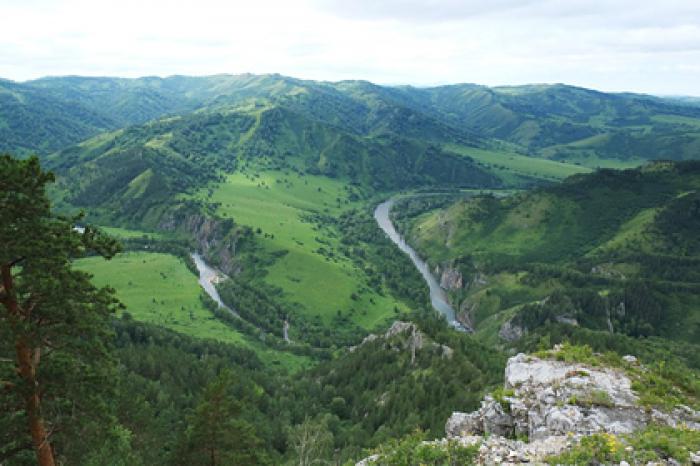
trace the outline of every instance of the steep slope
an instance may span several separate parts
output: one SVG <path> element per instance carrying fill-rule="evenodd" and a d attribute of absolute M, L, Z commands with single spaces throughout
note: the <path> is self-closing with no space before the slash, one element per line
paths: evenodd
<path fill-rule="evenodd" d="M 683 100 L 631 94 L 610 94 L 564 85 L 535 85 L 492 88 L 470 84 L 463 84 L 425 88 L 379 86 L 365 81 L 319 82 L 276 75 L 242 75 L 148 77 L 133 79 L 114 78 L 62 77 L 44 78 L 20 84 L 7 82 L 62 105 L 73 105 L 99 115 L 110 123 L 98 127 L 111 129 L 141 123 L 167 115 L 188 113 L 198 109 L 224 111 L 232 106 L 249 105 L 280 105 L 311 119 L 363 137 L 392 134 L 434 143 L 491 149 L 584 164 L 588 166 L 631 166 L 646 159 L 669 158 L 681 160 L 696 158 L 700 139 L 700 108 Z M 31 134 L 7 136 L 4 146 L 11 150 L 27 147 L 44 152 L 75 142 L 75 136 L 57 130 L 51 142 L 44 136 L 31 138 Z M 29 107 L 16 115 L 16 105 L 0 105 L 7 121 L 27 119 L 29 113 L 42 120 L 40 108 Z"/>
<path fill-rule="evenodd" d="M 539 85 L 490 88 L 472 85 L 453 85 L 419 91 L 451 121 L 480 134 L 505 140 L 516 144 L 532 155 L 561 160 L 576 161 L 594 166 L 602 159 L 628 160 L 669 158 L 681 160 L 697 158 L 700 141 L 700 109 L 671 100 L 632 94 L 609 94 L 582 88 L 562 85 Z"/>
<path fill-rule="evenodd" d="M 479 409 L 470 413 L 454 412 L 445 425 L 446 438 L 416 445 L 413 439 L 382 446 L 376 454 L 358 465 L 383 465 L 400 464 L 400 459 L 408 457 L 421 464 L 621 464 L 648 463 L 661 465 L 696 464 L 700 459 L 700 414 L 697 396 L 699 387 L 696 372 L 681 372 L 682 366 L 667 370 L 654 364 L 644 365 L 633 355 L 620 356 L 613 353 L 594 353 L 586 346 L 556 345 L 552 351 L 541 351 L 533 355 L 519 354 L 507 361 L 503 386 L 484 398 Z"/>
<path fill-rule="evenodd" d="M 64 177 L 68 200 L 75 205 L 107 208 L 136 218 L 146 216 L 149 210 L 217 177 L 217 170 L 230 170 L 249 164 L 265 169 L 292 168 L 313 174 L 345 179 L 376 190 L 386 190 L 437 184 L 479 186 L 497 183 L 496 179 L 479 168 L 469 158 L 446 153 L 425 142 L 401 138 L 394 135 L 366 139 L 305 117 L 280 106 L 267 106 L 244 109 L 229 109 L 227 113 L 199 113 L 160 120 L 97 137 L 53 155 L 49 159 L 51 167 Z"/>
<path fill-rule="evenodd" d="M 101 112 L 95 112 L 88 107 L 67 102 L 50 96 L 29 86 L 0 79 L 0 152 L 35 153 L 48 153 L 85 139 L 106 129 L 115 127 L 115 121 Z"/>
<path fill-rule="evenodd" d="M 698 303 L 700 250 L 697 237 L 700 181 L 700 165 L 696 162 L 659 162 L 634 170 L 620 171 L 604 170 L 588 175 L 577 175 L 558 185 L 504 198 L 481 196 L 461 200 L 446 208 L 418 216 L 413 220 L 403 219 L 402 225 L 410 225 L 409 239 L 444 275 L 463 318 L 482 330 L 485 338 L 513 340 L 542 326 L 557 322 L 608 332 L 619 332 L 634 336 L 654 335 L 693 342 L 700 336 L 700 317 Z"/>
<path fill-rule="evenodd" d="M 193 110 L 199 104 L 198 100 L 190 97 L 186 91 L 187 86 L 179 85 L 178 78 L 163 79 L 156 77 L 147 77 L 134 79 L 102 77 L 65 76 L 67 77 L 50 77 L 29 81 L 24 84 L 44 92 L 47 95 L 73 105 L 80 105 L 99 113 L 109 114 L 118 127 L 142 123 L 169 114 Z"/>

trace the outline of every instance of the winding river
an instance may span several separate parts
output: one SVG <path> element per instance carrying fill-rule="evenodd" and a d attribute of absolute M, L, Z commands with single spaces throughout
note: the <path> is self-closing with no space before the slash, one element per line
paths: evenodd
<path fill-rule="evenodd" d="M 374 212 L 374 216 L 379 226 L 394 243 L 404 252 L 408 255 L 428 285 L 430 292 L 430 298 L 433 308 L 445 317 L 448 323 L 455 328 L 462 331 L 467 331 L 455 318 L 455 312 L 448 300 L 445 290 L 441 288 L 438 282 L 431 272 L 427 263 L 420 258 L 416 252 L 400 235 L 395 228 L 390 219 L 390 211 L 395 202 L 395 199 L 390 199 L 378 205 Z"/>
<path fill-rule="evenodd" d="M 374 216 L 379 226 L 398 247 L 409 256 L 415 266 L 429 287 L 431 304 L 435 310 L 445 317 L 450 326 L 462 331 L 466 331 L 465 327 L 456 320 L 454 310 L 448 300 L 445 290 L 441 288 L 438 282 L 431 272 L 427 263 L 420 258 L 416 252 L 399 234 L 390 220 L 390 210 L 395 203 L 395 199 L 390 199 L 378 205 L 374 212 Z M 215 286 L 216 282 L 222 277 L 221 273 L 208 265 L 199 253 L 192 253 L 191 256 L 199 272 L 199 282 L 207 294 L 221 307 L 226 309 L 239 318 L 239 315 L 222 301 Z M 288 333 L 289 323 L 285 320 L 283 324 L 284 339 L 289 341 Z"/>

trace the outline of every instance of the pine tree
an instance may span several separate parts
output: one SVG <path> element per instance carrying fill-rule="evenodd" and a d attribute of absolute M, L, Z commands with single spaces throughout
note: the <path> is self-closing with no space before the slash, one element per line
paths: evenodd
<path fill-rule="evenodd" d="M 110 289 L 97 289 L 91 284 L 89 274 L 72 269 L 72 260 L 92 251 L 109 259 L 117 250 L 117 244 L 90 227 L 78 232 L 74 227 L 78 218 L 64 218 L 52 213 L 45 186 L 54 180 L 53 174 L 42 171 L 37 157 L 19 161 L 9 156 L 0 156 L 0 320 L 0 432 L 0 462 L 33 449 L 40 466 L 52 466 L 58 463 L 55 437 L 66 446 L 73 437 L 75 446 L 86 441 L 80 428 L 85 428 L 88 419 L 103 408 L 102 392 L 111 366 L 106 345 L 109 314 L 117 304 Z"/>
<path fill-rule="evenodd" d="M 205 388 L 202 397 L 193 414 L 189 417 L 187 431 L 176 453 L 175 463 L 190 466 L 221 466 L 267 464 L 268 460 L 263 447 L 251 424 L 240 418 L 241 406 L 233 396 L 234 378 L 230 371 L 225 370 Z"/>

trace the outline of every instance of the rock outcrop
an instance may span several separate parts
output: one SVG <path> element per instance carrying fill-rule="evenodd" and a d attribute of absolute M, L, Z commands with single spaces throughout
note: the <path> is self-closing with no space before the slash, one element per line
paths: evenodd
<path fill-rule="evenodd" d="M 240 272 L 239 265 L 236 260 L 237 247 L 240 239 L 234 223 L 229 219 L 223 219 L 208 217 L 183 205 L 164 213 L 158 224 L 158 229 L 168 231 L 177 231 L 182 232 L 193 238 L 197 246 L 197 250 L 210 260 L 224 273 L 231 276 Z"/>
<path fill-rule="evenodd" d="M 632 433 L 651 424 L 664 425 L 700 431 L 700 413 L 682 404 L 667 412 L 641 406 L 628 373 L 624 368 L 605 367 L 556 360 L 556 352 L 561 349 L 556 346 L 551 359 L 520 354 L 509 359 L 505 371 L 504 388 L 484 397 L 479 409 L 470 413 L 454 412 L 445 425 L 446 438 L 423 443 L 436 448 L 446 449 L 448 444 L 479 448 L 475 463 L 489 465 L 512 464 L 546 464 L 550 457 L 560 455 L 578 444 L 582 438 L 597 433 L 613 436 Z M 656 465 L 700 464 L 700 451 L 682 459 L 667 458 L 651 464 Z M 622 366 L 642 371 L 646 370 L 635 357 L 627 355 L 622 358 Z M 375 455 L 357 463 L 367 466 L 379 460 L 379 456 Z M 619 466 L 629 465 L 623 460 Z"/>
<path fill-rule="evenodd" d="M 412 351 L 414 359 L 415 357 L 415 352 L 421 350 L 426 347 L 438 348 L 443 358 L 451 358 L 453 354 L 453 349 L 448 346 L 439 344 L 430 340 L 413 322 L 395 321 L 389 329 L 382 335 L 368 334 L 359 345 L 349 347 L 348 351 L 353 352 L 364 345 L 374 341 L 381 340 L 392 349 L 396 351 Z"/>
<path fill-rule="evenodd" d="M 484 399 L 479 410 L 471 413 L 455 412 L 447 421 L 445 430 L 448 439 L 457 439 L 461 443 L 480 444 L 480 463 L 487 464 L 530 462 L 543 461 L 545 457 L 563 452 L 579 439 L 595 433 L 628 434 L 654 423 L 700 430 L 700 413 L 686 406 L 678 406 L 669 413 L 640 406 L 638 397 L 632 389 L 631 380 L 622 369 L 589 366 L 585 364 L 546 359 L 520 354 L 507 361 L 504 389 L 498 400 L 488 394 Z M 639 364 L 634 356 L 627 356 L 623 359 L 629 364 Z M 529 442 L 513 440 L 523 438 Z"/>
<path fill-rule="evenodd" d="M 448 266 L 442 270 L 442 272 L 440 275 L 440 287 L 446 290 L 451 291 L 461 290 L 463 287 L 463 278 L 462 274 L 458 269 Z"/>
<path fill-rule="evenodd" d="M 527 329 L 514 323 L 512 318 L 507 321 L 503 323 L 499 330 L 498 334 L 500 338 L 506 341 L 511 342 L 518 340 L 527 333 Z"/>

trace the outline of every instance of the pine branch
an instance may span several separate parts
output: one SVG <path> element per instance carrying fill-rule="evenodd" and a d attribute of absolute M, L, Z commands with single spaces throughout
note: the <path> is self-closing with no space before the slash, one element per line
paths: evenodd
<path fill-rule="evenodd" d="M 32 443 L 27 443 L 10 449 L 5 451 L 0 452 L 0 464 L 5 461 L 9 459 L 19 453 L 23 451 L 28 450 L 32 448 Z"/>

